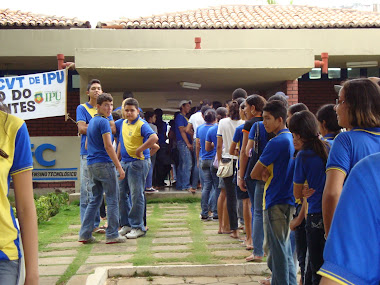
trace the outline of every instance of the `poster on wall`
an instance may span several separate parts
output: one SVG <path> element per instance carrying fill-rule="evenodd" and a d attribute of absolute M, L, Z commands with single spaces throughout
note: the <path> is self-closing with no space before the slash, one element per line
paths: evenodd
<path fill-rule="evenodd" d="M 10 113 L 24 120 L 60 116 L 64 116 L 66 112 L 67 84 L 67 78 L 68 74 L 66 69 L 49 72 L 11 77 L 4 77 L 0 78 L 0 99 L 9 108 Z"/>

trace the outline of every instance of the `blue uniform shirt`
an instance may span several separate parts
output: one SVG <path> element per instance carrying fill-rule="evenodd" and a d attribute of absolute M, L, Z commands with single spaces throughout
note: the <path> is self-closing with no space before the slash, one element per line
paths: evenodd
<path fill-rule="evenodd" d="M 79 122 L 83 122 L 87 124 L 89 124 L 90 120 L 94 117 L 97 112 L 96 108 L 92 107 L 87 101 L 86 103 L 79 105 L 78 106 L 76 110 L 76 119 L 77 123 Z M 86 155 L 88 154 L 86 149 L 85 148 L 86 135 L 82 133 L 81 138 L 81 144 L 80 155 Z M 114 120 L 113 119 L 112 115 L 110 115 L 107 119 L 110 121 Z M 112 136 L 112 131 L 111 134 Z"/>
<path fill-rule="evenodd" d="M 244 124 L 240 125 L 235 129 L 235 132 L 233 138 L 233 142 L 237 143 L 239 147 L 239 152 L 241 149 L 243 138 L 243 132 Z"/>
<path fill-rule="evenodd" d="M 264 125 L 262 121 L 258 121 L 260 122 L 255 122 L 250 130 L 248 138 L 250 140 L 255 140 L 255 133 L 257 129 L 257 124 L 259 127 L 259 132 L 258 141 L 259 149 L 259 153 L 262 153 L 268 141 L 268 134 L 265 129 Z"/>
<path fill-rule="evenodd" d="M 216 147 L 215 147 L 209 152 L 206 151 L 205 148 L 206 137 L 208 132 L 214 125 L 212 124 L 203 124 L 197 128 L 196 135 L 196 139 L 197 137 L 200 141 L 200 153 L 199 155 L 201 160 L 212 159 L 215 157 L 216 151 Z"/>
<path fill-rule="evenodd" d="M 138 116 L 134 121 L 130 122 L 128 120 L 124 120 L 120 123 L 119 121 L 116 125 L 116 134 L 119 139 L 121 147 L 121 154 L 123 162 L 129 162 L 137 160 L 144 160 L 150 158 L 150 149 L 143 150 L 143 157 L 139 159 L 136 155 L 136 149 L 148 140 L 151 135 L 155 133 L 146 121 L 142 119 Z"/>
<path fill-rule="evenodd" d="M 179 129 L 179 127 L 185 127 L 188 125 L 188 121 L 187 117 L 186 117 L 181 113 L 179 114 L 178 114 L 175 120 L 175 131 L 177 142 L 182 141 L 183 141 L 183 139 Z M 192 137 L 188 134 L 186 133 L 189 143 L 192 143 Z"/>
<path fill-rule="evenodd" d="M 380 152 L 380 128 L 370 128 L 364 129 L 354 128 L 350 131 L 341 133 L 335 137 L 327 162 L 326 170 L 335 169 L 343 172 L 347 177 L 352 168 L 358 161 L 367 156 L 374 153 Z"/>
<path fill-rule="evenodd" d="M 299 151 L 295 160 L 294 179 L 293 177 L 294 184 L 304 185 L 306 179 L 308 184 L 309 188 L 313 188 L 315 192 L 312 196 L 307 199 L 308 205 L 309 203 L 308 213 L 312 214 L 315 213 L 322 213 L 322 196 L 325 184 L 326 176 L 325 169 L 325 165 L 321 157 L 320 157 L 312 150 L 302 150 Z"/>
<path fill-rule="evenodd" d="M 107 163 L 112 161 L 104 147 L 103 136 L 107 133 L 111 135 L 111 130 L 109 122 L 106 118 L 100 115 L 96 114 L 89 124 L 87 130 L 87 151 L 88 149 L 87 164 L 90 165 L 96 163 Z"/>
<path fill-rule="evenodd" d="M 259 160 L 259 162 L 268 169 L 270 176 L 267 181 L 264 188 L 263 208 L 266 209 L 278 204 L 287 204 L 294 205 L 293 186 L 292 182 L 294 170 L 294 149 L 292 136 L 288 129 L 284 129 L 278 132 L 277 136 L 270 140 L 267 144 Z"/>
<path fill-rule="evenodd" d="M 354 285 L 376 285 L 380 284 L 380 213 L 379 209 L 380 201 L 380 182 L 379 178 L 380 160 L 380 154 L 378 153 L 366 157 L 355 165 L 351 171 L 343 188 L 342 193 L 333 218 L 331 229 L 326 242 L 324 252 L 324 263 L 320 269 L 319 274 L 335 281 L 341 284 Z"/>
<path fill-rule="evenodd" d="M 217 136 L 218 124 L 215 124 L 214 126 L 209 129 L 206 135 L 206 141 L 214 144 L 215 153 L 216 153 L 217 141 Z"/>

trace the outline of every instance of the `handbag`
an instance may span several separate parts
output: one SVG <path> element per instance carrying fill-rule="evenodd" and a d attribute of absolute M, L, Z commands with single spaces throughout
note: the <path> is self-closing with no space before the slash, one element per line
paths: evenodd
<path fill-rule="evenodd" d="M 221 178 L 225 178 L 230 177 L 233 175 L 233 160 L 230 158 L 222 158 L 222 160 L 220 161 L 217 173 L 217 176 Z"/>

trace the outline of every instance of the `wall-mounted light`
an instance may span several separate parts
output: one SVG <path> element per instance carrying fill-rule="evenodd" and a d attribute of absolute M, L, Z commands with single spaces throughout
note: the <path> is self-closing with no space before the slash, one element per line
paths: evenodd
<path fill-rule="evenodd" d="M 201 84 L 188 82 L 179 82 L 179 83 L 182 88 L 193 89 L 197 90 L 201 88 Z"/>
<path fill-rule="evenodd" d="M 362 62 L 347 62 L 346 64 L 347 68 L 361 68 L 368 67 L 377 67 L 378 65 L 378 61 L 364 61 Z"/>

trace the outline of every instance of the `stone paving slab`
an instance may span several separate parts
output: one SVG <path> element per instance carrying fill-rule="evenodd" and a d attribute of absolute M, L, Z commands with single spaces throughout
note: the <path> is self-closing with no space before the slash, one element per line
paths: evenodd
<path fill-rule="evenodd" d="M 206 246 L 210 249 L 222 249 L 229 248 L 244 249 L 244 247 L 243 247 L 238 243 L 222 243 L 218 244 L 209 244 Z M 248 250 L 247 252 L 249 252 Z"/>
<path fill-rule="evenodd" d="M 247 251 L 243 249 L 244 250 L 235 250 L 217 251 L 213 251 L 212 254 L 217 256 L 226 257 L 246 257 L 250 255 L 250 252 Z"/>
<path fill-rule="evenodd" d="M 177 218 L 181 217 L 181 218 L 189 216 L 190 215 L 186 212 L 181 212 L 183 213 L 174 213 L 176 214 L 170 213 L 166 213 L 162 216 L 165 217 Z"/>
<path fill-rule="evenodd" d="M 97 244 L 95 245 L 94 245 L 91 251 L 92 254 L 103 253 L 132 253 L 136 252 L 137 248 L 137 246 L 136 245 L 122 244 L 114 244 L 106 245 L 106 247 L 102 244 Z M 135 241 L 137 240 L 132 240 Z"/>
<path fill-rule="evenodd" d="M 169 285 L 173 284 L 185 284 L 184 279 L 185 278 L 176 277 L 172 277 L 158 276 L 154 276 L 153 278 L 152 285 L 161 284 Z"/>
<path fill-rule="evenodd" d="M 186 220 L 185 222 L 182 216 L 181 218 L 176 219 L 170 218 L 160 218 L 160 221 L 164 223 L 180 223 L 187 224 Z"/>
<path fill-rule="evenodd" d="M 72 229 L 80 229 L 81 227 L 81 225 L 69 225 L 69 227 L 67 228 Z"/>
<path fill-rule="evenodd" d="M 48 285 L 57 284 L 55 283 L 59 280 L 60 276 L 49 276 L 43 277 L 45 276 L 40 276 L 39 279 L 39 285 Z M 84 282 L 83 284 L 85 284 Z"/>
<path fill-rule="evenodd" d="M 191 243 L 193 242 L 191 238 L 192 237 L 175 237 L 173 238 L 157 238 L 153 239 L 152 243 L 154 244 L 161 243 L 167 243 L 171 244 L 182 243 Z"/>
<path fill-rule="evenodd" d="M 59 250 L 59 251 L 41 252 L 39 253 L 39 257 L 59 256 L 65 256 L 76 255 L 78 251 L 76 250 Z"/>
<path fill-rule="evenodd" d="M 92 274 L 95 270 L 95 268 L 104 266 L 106 265 L 100 264 L 83 264 L 78 270 L 76 274 Z M 107 263 L 106 266 L 133 266 L 133 264 L 131 263 Z"/>
<path fill-rule="evenodd" d="M 67 285 L 81 285 L 86 284 L 86 281 L 88 277 L 88 275 L 75 275 L 73 276 L 72 276 L 66 284 Z"/>
<path fill-rule="evenodd" d="M 211 236 L 207 236 L 207 238 L 206 238 L 208 242 L 227 242 L 229 243 L 234 242 L 238 243 L 240 242 L 236 239 L 231 238 L 229 235 L 209 235 Z"/>
<path fill-rule="evenodd" d="M 116 262 L 120 262 L 125 261 L 134 256 L 130 254 L 125 254 L 127 255 L 105 255 L 89 256 L 85 262 L 85 264 L 96 263 L 102 264 L 105 263 Z"/>
<path fill-rule="evenodd" d="M 66 241 L 68 242 L 54 243 L 50 244 L 45 247 L 52 248 L 76 248 L 82 245 L 83 244 L 77 241 L 72 242 L 70 241 Z"/>
<path fill-rule="evenodd" d="M 61 275 L 65 272 L 68 267 L 68 265 L 54 265 L 52 266 L 39 266 L 39 272 L 40 276 L 49 275 Z"/>
<path fill-rule="evenodd" d="M 38 259 L 39 263 L 39 265 L 56 265 L 67 264 L 71 264 L 75 258 L 74 256 L 70 257 L 50 257 L 40 258 Z"/>
<path fill-rule="evenodd" d="M 153 256 L 157 258 L 183 258 L 187 257 L 192 254 L 188 252 L 183 253 L 175 252 L 172 252 L 168 253 L 154 253 Z"/>
<path fill-rule="evenodd" d="M 159 231 L 161 232 L 156 232 L 155 236 L 157 237 L 161 237 L 178 236 L 189 236 L 191 232 L 189 231 Z"/>
<path fill-rule="evenodd" d="M 219 228 L 219 224 L 212 221 L 207 221 L 209 222 L 205 222 L 203 223 L 204 227 L 205 230 L 209 230 L 212 229 L 217 231 Z"/>
<path fill-rule="evenodd" d="M 186 227 L 168 227 L 166 228 L 160 228 L 159 231 L 186 231 L 190 229 Z"/>
<path fill-rule="evenodd" d="M 171 228 L 175 227 L 176 228 L 177 226 L 184 227 L 182 226 L 187 226 L 189 225 L 185 222 L 174 222 L 170 223 L 166 223 L 162 224 L 163 229 L 164 228 L 168 228 L 167 227 Z"/>
<path fill-rule="evenodd" d="M 214 277 L 186 277 L 186 282 L 190 284 L 209 284 L 213 283 L 218 282 L 218 278 Z"/>
<path fill-rule="evenodd" d="M 185 245 L 163 245 L 161 246 L 155 246 L 151 247 L 151 250 L 154 251 L 171 251 L 184 250 L 188 250 L 189 248 L 189 246 Z"/>
<path fill-rule="evenodd" d="M 203 233 L 207 235 L 214 235 L 218 234 L 218 228 L 214 229 L 209 229 L 209 227 L 206 228 L 208 229 L 203 230 Z M 230 234 L 221 234 L 223 235 L 227 235 L 227 236 Z"/>
<path fill-rule="evenodd" d="M 61 238 L 65 240 L 77 241 L 79 237 L 77 233 L 76 235 L 74 235 L 62 236 Z"/>
<path fill-rule="evenodd" d="M 147 277 L 138 277 L 136 278 L 120 278 L 118 279 L 116 284 L 119 285 L 150 285 L 151 283 L 148 279 Z M 115 283 L 108 283 L 107 281 L 106 285 L 112 285 Z M 109 278 L 108 281 L 110 280 Z"/>

